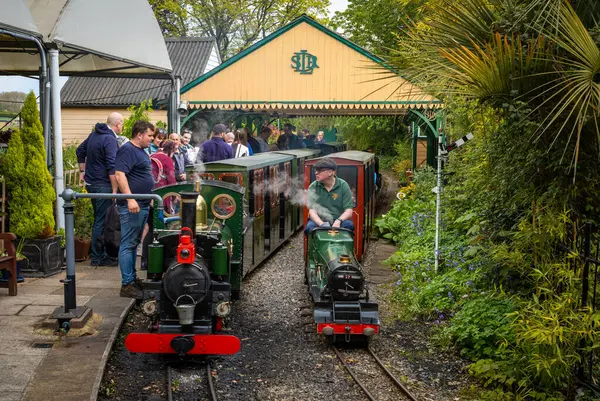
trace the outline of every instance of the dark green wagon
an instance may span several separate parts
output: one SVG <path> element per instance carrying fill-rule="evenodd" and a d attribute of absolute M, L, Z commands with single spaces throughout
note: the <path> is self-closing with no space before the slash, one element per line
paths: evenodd
<path fill-rule="evenodd" d="M 292 186 L 292 164 L 294 156 L 270 152 L 242 158 L 230 159 L 203 164 L 204 171 L 196 173 L 203 179 L 223 181 L 245 187 L 244 220 L 242 233 L 244 246 L 243 253 L 243 276 L 251 271 L 292 235 L 292 212 L 290 190 Z"/>

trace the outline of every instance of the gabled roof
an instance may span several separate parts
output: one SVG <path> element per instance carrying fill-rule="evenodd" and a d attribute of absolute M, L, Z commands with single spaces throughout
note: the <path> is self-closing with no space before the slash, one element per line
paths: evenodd
<path fill-rule="evenodd" d="M 410 83 L 377 56 L 328 29 L 308 16 L 303 15 L 225 62 L 218 67 L 182 87 L 181 98 L 187 100 L 192 109 L 209 110 L 235 110 L 276 113 L 282 113 L 290 115 L 393 114 L 412 108 L 440 107 L 441 102 Z M 307 58 L 309 67 L 307 72 L 305 64 Z"/>
<path fill-rule="evenodd" d="M 70 77 L 61 90 L 62 106 L 91 106 L 95 107 L 126 106 L 138 104 L 147 99 L 160 100 L 169 96 L 171 89 L 171 80 L 164 80 L 128 78 L 81 77 Z M 197 37 L 189 37 L 187 38 L 164 38 L 173 68 L 173 76 L 180 76 L 182 86 L 187 84 L 199 76 L 204 72 L 213 49 L 217 50 L 215 38 Z"/>

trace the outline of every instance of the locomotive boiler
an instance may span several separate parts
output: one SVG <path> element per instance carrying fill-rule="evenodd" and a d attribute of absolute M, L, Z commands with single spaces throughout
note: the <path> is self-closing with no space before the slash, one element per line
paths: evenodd
<path fill-rule="evenodd" d="M 197 223 L 196 214 L 206 210 L 206 204 L 198 192 L 181 192 L 179 196 L 181 213 L 179 229 L 154 230 L 154 242 L 148 246 L 148 277 L 142 284 L 144 296 L 142 303 L 144 313 L 151 318 L 148 333 L 131 333 L 126 337 L 125 346 L 130 352 L 151 353 L 202 354 L 233 354 L 239 351 L 240 342 L 237 337 L 221 333 L 223 321 L 231 311 L 230 256 L 226 244 L 227 231 L 224 224 L 216 219 L 209 223 L 203 222 Z M 217 197 L 213 203 L 213 209 L 222 206 L 225 214 L 236 206 L 229 203 L 230 199 Z"/>
<path fill-rule="evenodd" d="M 314 317 L 317 327 L 317 332 L 326 336 L 333 342 L 342 338 L 348 342 L 355 339 L 368 339 L 379 332 L 378 306 L 376 302 L 371 302 L 365 280 L 363 269 L 357 260 L 354 253 L 354 235 L 351 231 L 343 229 L 321 228 L 316 228 L 308 234 L 308 245 L 306 261 L 306 278 L 311 296 L 315 304 Z"/>

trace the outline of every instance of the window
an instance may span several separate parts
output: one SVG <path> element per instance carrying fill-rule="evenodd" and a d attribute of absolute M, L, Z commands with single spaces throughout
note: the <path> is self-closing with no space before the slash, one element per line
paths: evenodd
<path fill-rule="evenodd" d="M 227 182 L 238 185 L 243 186 L 243 175 L 240 173 L 224 173 L 220 174 L 219 179 L 221 181 Z"/>
<path fill-rule="evenodd" d="M 358 199 L 357 200 L 358 192 L 358 170 L 357 166 L 338 166 L 337 172 L 337 176 L 347 182 L 350 187 L 352 193 L 353 201 L 353 206 L 356 207 Z"/>
<path fill-rule="evenodd" d="M 253 187 L 252 189 L 254 197 L 254 212 L 255 216 L 263 215 L 264 211 L 264 190 L 265 192 L 264 183 L 264 170 L 255 170 L 254 173 Z"/>

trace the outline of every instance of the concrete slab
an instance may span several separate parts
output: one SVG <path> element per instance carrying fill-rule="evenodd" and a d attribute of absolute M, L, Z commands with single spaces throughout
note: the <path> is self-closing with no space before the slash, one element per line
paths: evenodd
<path fill-rule="evenodd" d="M 38 305 L 48 305 L 59 306 L 64 305 L 64 295 L 47 295 L 40 299 L 35 301 L 31 304 Z M 87 296 L 79 296 L 79 294 L 76 298 L 77 305 L 82 305 L 89 301 L 91 297 Z"/>
<path fill-rule="evenodd" d="M 3 392 L 2 396 L 3 401 L 19 401 L 23 395 L 23 392 L 15 392 L 10 391 L 6 392 Z"/>
<path fill-rule="evenodd" d="M 18 304 L 12 305 L 4 305 L 0 302 L 0 316 L 12 316 L 17 314 L 21 311 L 27 307 L 27 305 L 22 305 Z"/>
<path fill-rule="evenodd" d="M 57 282 L 55 285 L 51 286 L 36 285 L 36 283 L 32 283 L 31 285 L 25 285 L 18 288 L 18 296 L 35 294 L 39 295 L 43 295 L 50 294 L 59 289 L 62 291 L 63 285 Z"/>
<path fill-rule="evenodd" d="M 30 381 L 34 375 L 35 368 L 39 365 L 42 360 L 42 356 L 22 356 L 18 358 L 15 358 L 9 355 L 0 355 L 0 364 L 3 368 L 2 373 L 0 376 L 0 388 L 7 391 L 16 392 L 24 392 L 26 389 Z"/>
<path fill-rule="evenodd" d="M 78 296 L 87 296 L 91 297 L 99 294 L 102 290 L 103 289 L 95 288 L 82 288 L 79 284 L 79 282 L 77 282 L 76 287 L 76 292 Z M 51 295 L 60 295 L 64 296 L 64 288 L 62 287 L 52 292 Z"/>
<path fill-rule="evenodd" d="M 33 347 L 34 342 L 17 339 L 11 340 L 2 340 L 2 347 L 0 347 L 0 355 L 27 356 L 45 356 L 50 352 L 50 348 L 37 348 Z M 50 338 L 47 342 L 51 342 Z"/>
<path fill-rule="evenodd" d="M 23 305 L 31 304 L 36 301 L 44 298 L 45 295 L 41 294 L 25 294 L 23 295 L 19 294 L 16 296 L 2 296 L 0 292 L 0 312 L 5 306 L 18 304 Z"/>
<path fill-rule="evenodd" d="M 19 316 L 44 316 L 44 317 L 48 315 L 54 311 L 56 307 L 55 306 L 41 305 L 29 305 L 18 313 Z"/>
<path fill-rule="evenodd" d="M 111 288 L 115 286 L 115 280 L 101 279 L 91 279 L 87 278 L 89 279 L 77 280 L 76 285 L 77 288 L 98 288 L 100 289 Z"/>

